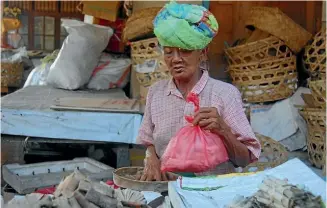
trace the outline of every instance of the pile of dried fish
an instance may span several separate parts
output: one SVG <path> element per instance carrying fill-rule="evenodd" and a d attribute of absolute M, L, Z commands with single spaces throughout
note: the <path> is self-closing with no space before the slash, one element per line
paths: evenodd
<path fill-rule="evenodd" d="M 281 180 L 271 177 L 267 177 L 260 186 L 258 191 L 252 196 L 247 198 L 241 197 L 236 198 L 227 208 L 323 208 L 323 203 L 320 196 L 316 197 L 311 193 L 297 186 L 291 185 L 285 180 Z"/>
<path fill-rule="evenodd" d="M 75 172 L 65 178 L 58 186 L 53 196 L 40 194 L 31 194 L 27 195 L 21 200 L 12 201 L 5 206 L 8 208 L 16 208 L 20 207 L 31 208 L 112 208 L 143 207 L 147 207 L 145 198 L 141 192 L 135 191 L 128 189 L 117 189 L 115 190 L 110 186 L 102 182 L 96 182 L 88 180 L 79 170 L 75 170 Z"/>

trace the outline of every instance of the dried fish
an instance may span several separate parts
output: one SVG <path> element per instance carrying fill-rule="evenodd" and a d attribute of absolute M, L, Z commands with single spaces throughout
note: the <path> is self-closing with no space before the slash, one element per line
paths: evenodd
<path fill-rule="evenodd" d="M 236 198 L 230 205 L 226 206 L 226 208 L 258 208 L 322 208 L 322 202 L 321 197 L 317 197 L 302 188 L 290 184 L 285 180 L 281 180 L 273 177 L 269 177 L 263 181 L 263 183 L 259 186 L 259 190 L 252 196 L 247 198 L 241 197 Z"/>
<path fill-rule="evenodd" d="M 132 190 L 130 189 L 119 189 L 115 190 L 115 195 L 117 196 L 117 200 L 124 202 L 140 205 L 146 204 L 146 200 L 141 192 Z"/>

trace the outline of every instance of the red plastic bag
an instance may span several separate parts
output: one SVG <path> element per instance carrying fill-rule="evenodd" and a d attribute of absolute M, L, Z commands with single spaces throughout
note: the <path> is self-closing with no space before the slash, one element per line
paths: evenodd
<path fill-rule="evenodd" d="M 180 129 L 178 133 L 171 139 L 162 157 L 161 162 L 161 171 L 166 172 L 194 172 L 194 173 L 207 171 L 228 160 L 228 155 L 225 147 L 221 139 L 218 135 L 211 133 L 202 129 L 198 126 L 194 126 L 191 124 Z M 197 95 L 190 93 L 187 98 L 187 102 L 192 102 L 195 106 L 195 112 L 199 111 L 199 99 Z M 185 116 L 185 119 L 190 123 L 192 123 L 194 118 L 191 116 Z"/>

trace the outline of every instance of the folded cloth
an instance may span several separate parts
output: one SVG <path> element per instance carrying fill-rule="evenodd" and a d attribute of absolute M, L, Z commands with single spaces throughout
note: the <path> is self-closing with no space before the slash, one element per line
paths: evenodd
<path fill-rule="evenodd" d="M 219 189 L 224 187 L 226 185 L 222 185 L 219 180 L 217 180 L 216 176 L 211 176 L 213 177 L 197 178 L 190 178 L 180 177 L 177 179 L 177 183 L 180 187 L 180 188 L 184 190 L 197 191 L 210 191 Z"/>
<path fill-rule="evenodd" d="M 204 49 L 211 41 L 218 32 L 218 23 L 215 17 L 205 8 L 201 6 L 188 4 L 179 4 L 174 1 L 169 2 L 171 3 L 166 4 L 164 8 L 159 12 L 154 21 L 154 32 L 161 46 L 176 47 L 189 50 L 195 50 Z"/>

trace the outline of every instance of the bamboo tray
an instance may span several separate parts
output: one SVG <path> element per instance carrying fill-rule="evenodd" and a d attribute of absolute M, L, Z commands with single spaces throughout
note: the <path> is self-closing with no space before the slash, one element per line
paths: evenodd
<path fill-rule="evenodd" d="M 261 30 L 269 33 L 277 37 L 285 42 L 288 47 L 292 49 L 294 53 L 298 53 L 305 46 L 312 36 L 312 34 L 307 31 L 302 27 L 296 23 L 289 17 L 285 14 L 277 7 L 252 7 L 249 14 L 249 17 L 246 21 L 246 25 L 252 27 L 257 28 Z"/>
<path fill-rule="evenodd" d="M 251 164 L 244 168 L 243 169 L 242 173 L 251 172 L 257 172 L 262 171 L 273 168 L 282 164 L 288 160 L 288 154 L 286 148 L 271 138 L 256 133 L 256 136 L 260 142 L 262 150 L 258 161 Z"/>
<path fill-rule="evenodd" d="M 161 193 L 164 192 L 168 191 L 168 182 L 170 181 L 142 181 L 136 180 L 136 178 L 135 177 L 138 171 L 143 171 L 143 167 L 123 167 L 125 168 L 120 168 L 115 170 L 113 173 L 113 180 L 116 185 L 120 187 L 127 188 L 134 190 L 141 191 L 152 191 Z M 177 175 L 172 173 L 167 173 L 171 176 L 178 178 L 177 177 Z"/>

